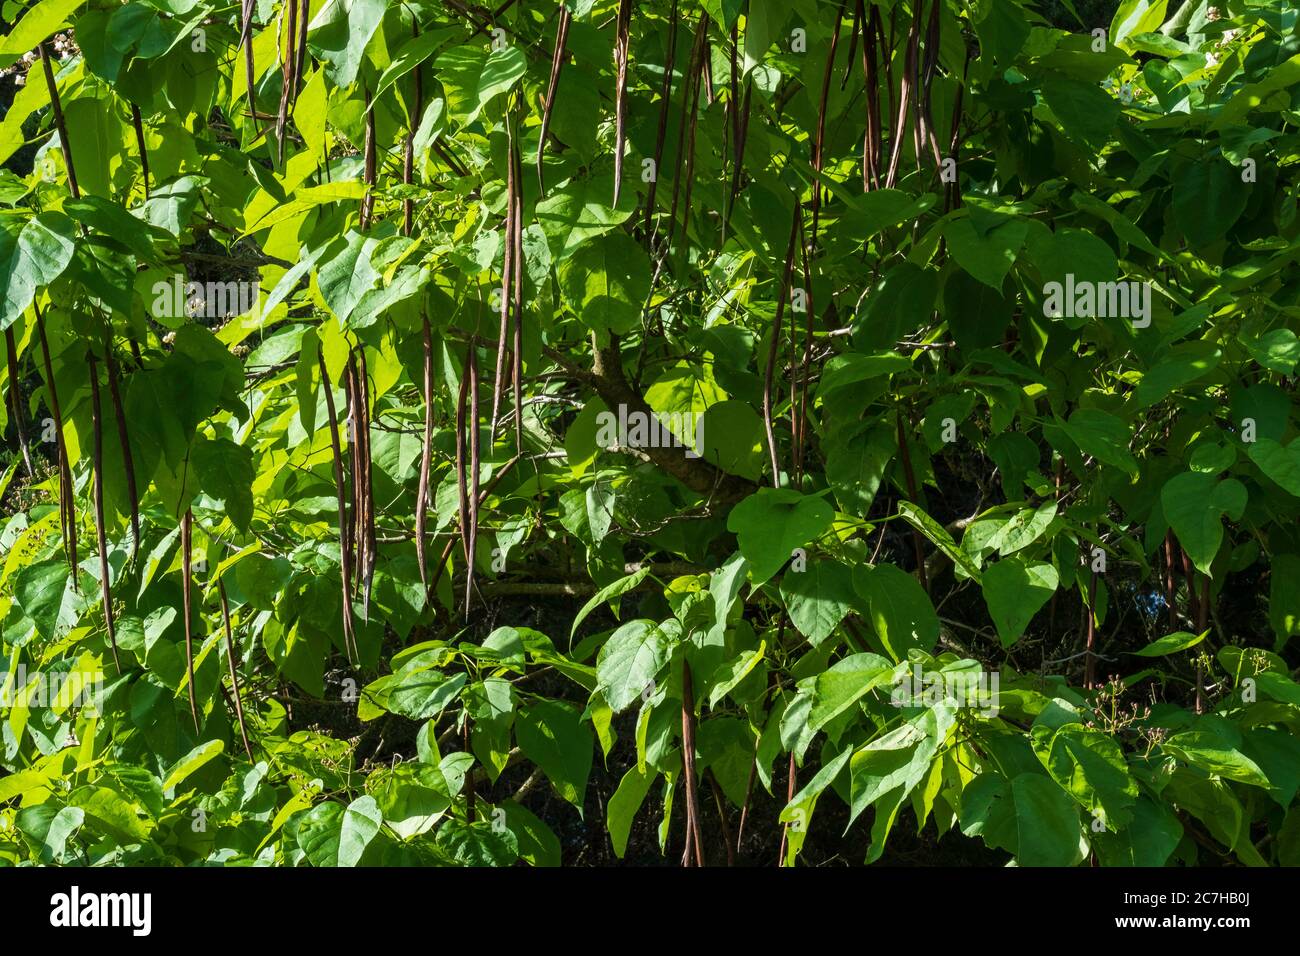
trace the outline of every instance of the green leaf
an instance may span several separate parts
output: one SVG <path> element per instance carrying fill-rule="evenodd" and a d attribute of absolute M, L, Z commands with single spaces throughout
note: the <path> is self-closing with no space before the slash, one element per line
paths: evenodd
<path fill-rule="evenodd" d="M 1270 782 L 1261 768 L 1230 741 L 1214 731 L 1190 730 L 1170 736 L 1162 745 L 1163 750 L 1211 774 L 1264 788 L 1270 788 Z"/>
<path fill-rule="evenodd" d="M 602 588 L 586 602 L 576 615 L 571 628 L 570 641 L 575 636 L 579 626 L 594 610 L 607 602 L 614 602 L 625 593 L 635 590 L 650 573 L 650 567 L 643 567 L 632 573 L 621 578 Z"/>
<path fill-rule="evenodd" d="M 7 67 L 56 32 L 66 23 L 70 14 L 82 5 L 82 0 L 42 0 L 35 5 L 27 9 L 16 23 L 11 26 L 6 36 L 0 39 L 0 68 Z M 12 13 L 6 12 L 6 20 L 12 20 Z"/>
<path fill-rule="evenodd" d="M 1222 356 L 1221 350 L 1208 341 L 1193 341 L 1176 346 L 1162 359 L 1143 375 L 1136 389 L 1136 397 L 1139 408 L 1145 408 L 1162 400 L 1173 392 L 1202 378 L 1218 366 Z"/>
<path fill-rule="evenodd" d="M 833 514 L 831 507 L 820 497 L 806 496 L 792 489 L 774 489 L 762 488 L 735 506 L 728 517 L 727 528 L 738 535 L 739 549 L 750 565 L 751 581 L 755 587 L 765 582 L 791 558 L 794 549 L 807 544 L 819 536 L 831 525 Z"/>
<path fill-rule="evenodd" d="M 1223 238 L 1244 212 L 1252 187 L 1243 181 L 1241 172 L 1222 159 L 1207 158 L 1185 162 L 1173 175 L 1173 219 L 1193 249 L 1201 249 Z"/>
<path fill-rule="evenodd" d="M 667 662 L 674 635 L 669 632 L 677 623 L 670 620 L 661 625 L 649 620 L 634 620 L 620 627 L 602 647 L 597 662 L 597 689 L 604 697 L 609 706 L 617 713 L 627 708 L 649 687 Z"/>
<path fill-rule="evenodd" d="M 1021 637 L 1032 618 L 1050 600 L 1060 582 L 1054 565 L 1043 563 L 1032 563 L 1020 557 L 1008 557 L 994 563 L 984 571 L 982 586 L 985 600 L 1003 646 L 1010 647 Z"/>
<path fill-rule="evenodd" d="M 1075 411 L 1066 423 L 1061 423 L 1060 427 L 1083 452 L 1101 462 L 1123 470 L 1135 478 L 1139 476 L 1139 467 L 1136 459 L 1129 450 L 1132 434 L 1130 427 L 1117 417 L 1099 409 L 1082 408 Z"/>
<path fill-rule="evenodd" d="M 1093 150 L 1101 150 L 1113 131 L 1121 113 L 1120 103 L 1095 85 L 1078 81 L 1061 74 L 1049 73 L 1044 80 L 1041 89 L 1044 101 L 1059 121 L 1066 136 Z"/>
<path fill-rule="evenodd" d="M 828 637 L 858 602 L 850 569 L 841 563 L 828 560 L 812 560 L 803 571 L 789 570 L 781 579 L 780 592 L 793 624 L 815 647 Z"/>
<path fill-rule="evenodd" d="M 828 669 L 817 675 L 813 687 L 811 707 L 807 719 L 809 732 L 815 732 L 828 724 L 872 689 L 887 682 L 893 675 L 894 665 L 881 656 L 871 653 L 857 653 L 844 658 Z"/>
<path fill-rule="evenodd" d="M 944 233 L 955 261 L 972 276 L 996 292 L 1001 292 L 1004 279 L 1015 262 L 1028 231 L 1027 224 L 1019 219 L 1009 218 L 985 232 L 980 232 L 970 216 L 949 221 Z"/>
<path fill-rule="evenodd" d="M 650 294 L 651 266 L 645 253 L 630 236 L 620 230 L 591 238 L 560 263 L 557 272 L 561 292 L 569 306 L 589 328 L 600 330 L 607 329 L 621 334 L 640 328 L 642 311 Z"/>
<path fill-rule="evenodd" d="M 326 63 L 326 74 L 335 86 L 346 89 L 356 80 L 364 59 L 366 47 L 382 20 L 387 6 L 386 0 L 328 0 L 309 25 L 308 47 L 313 56 Z"/>
<path fill-rule="evenodd" d="M 632 191 L 625 191 L 616 209 L 606 204 L 613 194 L 612 176 L 596 176 L 591 178 L 573 181 L 559 189 L 549 190 L 550 194 L 536 205 L 536 217 L 541 226 L 551 252 L 557 263 L 567 259 L 580 249 L 592 238 L 605 234 L 629 218 L 632 213 Z"/>
<path fill-rule="evenodd" d="M 940 623 L 931 601 L 916 579 L 896 566 L 887 564 L 874 566 L 863 564 L 853 570 L 853 585 L 866 603 L 868 617 L 881 643 L 895 661 L 906 660 L 911 649 L 931 651 L 939 639 Z"/>
<path fill-rule="evenodd" d="M 131 802 L 115 790 L 100 786 L 84 786 L 73 791 L 68 797 L 68 805 L 78 807 L 83 811 L 87 825 L 119 841 L 124 845 L 147 843 L 154 824 L 137 804 Z"/>
<path fill-rule="evenodd" d="M 205 742 L 198 745 L 173 765 L 162 785 L 163 790 L 170 790 L 176 787 L 191 775 L 223 752 L 224 748 L 224 741 L 218 739 Z"/>
<path fill-rule="evenodd" d="M 57 279 L 71 262 L 74 250 L 73 227 L 69 218 L 61 213 L 47 212 L 34 217 L 19 229 L 15 225 L 0 221 L 0 329 L 9 328 L 31 305 L 36 291 Z"/>
<path fill-rule="evenodd" d="M 1293 439 L 1287 447 L 1269 438 L 1261 437 L 1248 446 L 1248 454 L 1251 459 L 1267 477 L 1295 497 L 1300 498 L 1300 438 Z"/>
<path fill-rule="evenodd" d="M 1247 502 L 1247 489 L 1236 479 L 1219 480 L 1214 475 L 1201 472 L 1185 472 L 1170 479 L 1161 490 L 1161 503 L 1165 516 L 1183 548 L 1197 569 L 1207 575 L 1222 542 L 1223 532 L 1221 515 L 1235 521 L 1241 518 Z"/>
<path fill-rule="evenodd" d="M 1138 797 L 1138 787 L 1129 772 L 1122 750 L 1112 737 L 1105 733 L 1076 723 L 1068 723 L 1056 728 L 1040 725 L 1034 727 L 1032 737 L 1035 752 L 1050 775 L 1059 785 L 1109 829 L 1117 829 L 1128 825 L 1132 818 L 1132 808 Z"/>
<path fill-rule="evenodd" d="M 485 106 L 497 96 L 510 91 L 526 71 L 527 63 L 525 54 L 519 47 L 511 45 L 496 49 L 490 53 L 479 77 L 476 108 L 472 111 L 466 122 L 471 124 Z"/>
<path fill-rule="evenodd" d="M 344 811 L 340 826 L 337 865 L 341 867 L 353 867 L 358 864 L 366 848 L 378 832 L 383 822 L 383 818 L 375 798 L 368 794 L 354 800 Z"/>
<path fill-rule="evenodd" d="M 253 516 L 253 503 L 252 486 L 255 476 L 251 450 L 236 444 L 228 438 L 204 439 L 195 445 L 192 452 L 192 462 L 198 474 L 201 490 L 224 504 L 226 514 L 239 531 L 248 532 Z"/>
<path fill-rule="evenodd" d="M 981 577 L 980 569 L 970 556 L 956 544 L 947 530 L 921 509 L 909 501 L 900 501 L 897 506 L 899 515 L 919 531 L 934 544 L 962 570 L 966 576 L 978 582 Z"/>
<path fill-rule="evenodd" d="M 960 820 L 962 832 L 969 836 L 979 836 L 990 846 L 1004 849 L 1013 854 L 1021 866 L 1074 866 L 1083 856 L 1078 809 L 1064 790 L 1042 773 L 1021 773 L 1010 780 L 996 772 L 985 772 L 970 783 L 962 794 Z"/>
<path fill-rule="evenodd" d="M 642 771 L 634 764 L 625 774 L 608 803 L 606 825 L 616 857 L 623 859 L 634 818 L 659 772 L 651 770 Z"/>
<path fill-rule="evenodd" d="M 1132 652 L 1136 656 L 1157 657 L 1179 652 L 1190 648 L 1200 643 L 1210 633 L 1208 630 L 1198 635 L 1187 632 L 1177 632 L 1161 637 L 1145 646 L 1139 650 Z"/>
<path fill-rule="evenodd" d="M 541 699 L 534 701 L 530 707 L 519 712 L 516 718 L 516 735 L 521 749 L 526 757 L 541 768 L 559 795 L 582 812 L 587 784 L 593 760 L 594 739 L 590 727 L 581 721 L 580 710 L 565 702 Z"/>

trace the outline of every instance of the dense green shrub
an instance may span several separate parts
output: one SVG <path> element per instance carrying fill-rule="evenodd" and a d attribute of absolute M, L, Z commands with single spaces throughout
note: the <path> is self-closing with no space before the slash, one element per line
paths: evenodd
<path fill-rule="evenodd" d="M 921 859 L 1044 865 L 1287 864 L 1300 860 L 1300 687 L 1293 678 L 1300 621 L 1300 455 L 1294 387 L 1300 357 L 1297 186 L 1300 35 L 1292 3 L 1134 1 L 1036 12 L 1014 0 L 814 3 L 810 0 L 522 0 L 499 7 L 378 0 L 255 0 L 240 8 L 198 0 L 45 0 L 14 11 L 0 53 L 13 99 L 1 123 L 0 268 L 6 463 L 0 531 L 0 860 L 10 863 L 527 864 L 680 858 L 684 863 Z"/>

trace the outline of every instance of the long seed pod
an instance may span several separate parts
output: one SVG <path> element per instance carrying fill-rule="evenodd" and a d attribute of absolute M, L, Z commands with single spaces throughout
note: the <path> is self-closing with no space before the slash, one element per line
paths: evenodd
<path fill-rule="evenodd" d="M 307 43 L 310 14 L 309 6 L 311 0 L 301 0 L 301 6 L 298 25 L 299 31 L 296 53 L 295 79 L 296 83 L 300 83 L 305 73 L 306 63 L 308 54 Z M 299 93 L 296 87 L 293 93 L 295 102 Z"/>
<path fill-rule="evenodd" d="M 479 372 L 477 350 L 471 348 L 469 367 L 470 412 L 469 435 L 470 461 L 469 498 L 469 519 L 465 615 L 468 620 L 474 579 L 474 558 L 476 553 L 479 519 L 479 498 L 481 455 L 480 443 Z"/>
<path fill-rule="evenodd" d="M 93 352 L 87 351 L 92 409 L 93 443 L 93 497 L 100 575 L 101 594 L 104 617 L 115 666 L 120 674 L 121 668 L 117 647 L 112 605 L 103 496 L 103 427 L 97 364 Z"/>
<path fill-rule="evenodd" d="M 253 755 L 244 719 L 237 670 L 236 654 L 232 631 L 228 600 L 222 579 L 218 578 L 217 585 L 222 614 L 229 673 L 231 679 L 232 689 L 231 697 L 236 715 L 242 741 L 249 760 L 253 761 Z"/>
<path fill-rule="evenodd" d="M 615 123 L 616 132 L 613 205 L 617 206 L 621 192 L 626 134 L 626 92 L 630 36 L 629 35 L 632 6 L 632 0 L 620 0 L 617 18 L 614 57 L 616 65 Z"/>
<path fill-rule="evenodd" d="M 920 100 L 921 108 L 918 114 L 922 140 L 929 145 L 937 170 L 942 164 L 942 158 L 933 120 L 933 107 L 932 84 L 938 66 L 940 19 L 939 14 L 941 0 L 934 0 L 931 7 L 931 15 L 927 28 L 925 54 L 920 86 Z"/>
<path fill-rule="evenodd" d="M 677 22 L 678 0 L 673 0 L 668 25 L 669 38 L 664 68 L 659 119 L 653 157 L 654 173 L 649 184 L 646 203 L 645 230 L 649 242 L 651 238 L 651 227 L 655 205 L 655 199 L 671 102 L 677 35 Z M 734 46 L 733 48 L 733 90 L 734 88 Z"/>
<path fill-rule="evenodd" d="M 366 108 L 366 117 L 363 152 L 364 156 L 363 176 L 367 189 L 362 201 L 360 216 L 360 227 L 363 232 L 369 228 L 373 214 L 374 196 L 377 168 L 377 155 L 375 123 L 375 114 L 372 108 L 370 90 L 364 88 L 364 100 Z"/>
<path fill-rule="evenodd" d="M 725 241 L 731 215 L 739 196 L 744 167 L 744 159 L 748 127 L 752 109 L 752 92 L 753 88 L 752 77 L 746 80 L 745 91 L 741 104 L 733 159 L 732 176 L 722 223 L 722 237 Z"/>
<path fill-rule="evenodd" d="M 8 398 L 10 405 L 10 416 L 14 423 L 23 460 L 29 477 L 35 475 L 25 425 L 26 415 L 21 394 L 16 344 L 12 326 L 5 329 L 6 359 L 9 384 Z"/>
<path fill-rule="evenodd" d="M 821 204 L 821 175 L 824 159 L 826 115 L 830 87 L 844 12 L 844 0 L 837 9 L 834 29 L 829 46 L 819 102 L 816 133 L 812 146 L 812 162 L 814 173 L 811 209 L 811 245 L 815 247 L 817 239 Z"/>
<path fill-rule="evenodd" d="M 340 542 L 340 558 L 342 589 L 342 622 L 345 648 L 351 663 L 357 660 L 352 617 L 351 594 L 351 574 L 350 547 L 343 463 L 335 403 L 323 356 L 318 353 L 318 365 L 324 390 L 333 458 L 333 464 L 338 506 Z"/>
<path fill-rule="evenodd" d="M 284 31 L 285 41 L 285 50 L 282 62 L 282 85 L 276 120 L 275 131 L 277 150 L 277 162 L 283 162 L 283 146 L 290 101 L 296 86 L 296 77 L 295 73 L 297 64 L 296 47 L 297 18 L 298 10 L 297 0 L 285 0 L 282 15 L 282 23 L 287 17 L 287 25 Z"/>
<path fill-rule="evenodd" d="M 429 588 L 426 564 L 426 533 L 432 451 L 433 423 L 433 364 L 431 328 L 427 315 L 422 313 L 422 332 L 423 370 L 422 387 L 425 412 L 420 471 L 415 506 L 415 542 L 421 582 L 428 594 Z"/>
<path fill-rule="evenodd" d="M 72 574 L 74 590 L 78 589 L 77 570 L 77 534 L 74 489 L 63 431 L 63 419 L 52 369 L 51 354 L 40 307 L 33 303 L 38 337 L 42 347 L 46 384 L 46 396 L 54 421 L 59 474 L 60 520 L 62 534 Z"/>
<path fill-rule="evenodd" d="M 255 92 L 255 74 L 254 53 L 252 47 L 252 20 L 257 0 L 241 0 L 241 24 L 240 45 L 244 54 L 248 105 L 254 128 L 260 130 L 261 128 L 256 107 Z"/>
<path fill-rule="evenodd" d="M 562 68 L 567 57 L 566 48 L 571 15 L 567 4 L 561 3 L 559 13 L 556 36 L 552 57 L 551 70 L 544 102 L 541 124 L 539 134 L 536 161 L 539 189 L 544 190 L 543 158 L 546 140 L 552 116 Z"/>
<path fill-rule="evenodd" d="M 409 187 L 413 182 L 414 154 L 414 140 L 416 129 L 423 111 L 423 86 L 421 65 L 417 64 L 413 70 L 414 100 L 411 120 L 405 140 L 403 163 L 403 183 Z M 408 196 L 403 201 L 403 232 L 405 236 L 410 237 L 413 231 L 414 205 L 413 199 Z M 413 37 L 419 38 L 418 24 L 412 23 Z"/>
<path fill-rule="evenodd" d="M 808 388 L 813 341 L 814 309 L 813 287 L 810 266 L 811 244 L 804 235 L 803 223 L 800 217 L 799 228 L 799 246 L 801 255 L 804 290 L 805 333 L 802 355 L 797 366 L 797 376 L 792 388 L 791 407 L 794 486 L 799 487 L 802 479 L 806 437 Z M 793 353 L 793 341 L 797 325 L 792 319 L 790 327 Z"/>
<path fill-rule="evenodd" d="M 895 184 L 902 153 L 904 139 L 903 134 L 908 124 L 908 116 L 913 100 L 913 78 L 916 71 L 917 52 L 920 28 L 920 16 L 914 16 L 910 27 L 897 107 L 891 134 L 891 151 L 888 171 L 886 177 L 886 188 L 892 188 Z M 917 149 L 919 162 L 919 137 L 915 135 L 914 123 L 914 145 Z"/>
<path fill-rule="evenodd" d="M 679 148 L 678 166 L 681 167 L 686 149 L 688 124 L 693 122 L 697 112 L 696 108 L 699 92 L 698 78 L 708 20 L 708 15 L 703 12 L 698 20 L 690 56 L 684 77 L 682 107 L 678 138 Z M 674 235 L 681 183 L 684 177 L 676 174 L 673 179 L 673 193 L 669 215 L 669 231 L 665 241 L 670 247 Z"/>
<path fill-rule="evenodd" d="M 480 507 L 500 482 L 513 468 L 523 456 L 517 454 L 500 467 L 489 481 L 480 491 L 478 500 Z M 427 588 L 431 594 L 436 589 L 457 541 L 457 537 L 449 537 L 441 554 L 438 564 Z"/>
<path fill-rule="evenodd" d="M 701 19 L 699 54 L 693 90 L 690 100 L 690 116 L 687 128 L 685 179 L 685 189 L 683 209 L 682 234 L 684 241 L 688 239 L 690 215 L 692 210 L 691 199 L 694 184 L 695 148 L 699 106 L 699 94 L 702 78 L 705 74 L 703 67 L 707 62 L 707 28 L 708 18 L 702 14 Z"/>
<path fill-rule="evenodd" d="M 191 616 L 192 556 L 191 552 L 192 526 L 192 512 L 188 507 L 180 521 L 180 544 L 182 555 L 182 594 L 187 673 L 188 677 L 187 686 L 189 704 L 196 733 L 200 732 L 195 690 L 192 623 Z"/>
<path fill-rule="evenodd" d="M 523 454 L 523 410 L 522 387 L 523 347 L 523 328 L 524 316 L 522 290 L 523 276 L 523 254 L 522 237 L 523 229 L 522 162 L 516 142 L 511 158 L 515 171 L 515 206 L 513 242 L 515 246 L 514 259 L 514 275 L 512 291 L 512 303 L 514 335 L 513 348 L 512 387 L 514 404 L 516 453 Z"/>
<path fill-rule="evenodd" d="M 473 565 L 469 533 L 470 514 L 469 495 L 467 488 L 467 426 L 470 382 L 470 367 L 475 351 L 475 343 L 471 340 L 468 345 L 460 383 L 456 414 L 456 459 L 458 494 L 458 514 L 460 535 L 467 566 L 467 577 L 472 577 Z"/>
<path fill-rule="evenodd" d="M 780 282 L 773 325 L 771 342 L 768 352 L 764 379 L 763 406 L 764 425 L 772 470 L 772 480 L 774 488 L 780 488 L 780 467 L 773 423 L 773 392 L 776 358 L 781 342 L 781 333 L 785 302 L 788 297 L 796 242 L 802 217 L 802 204 L 796 200 L 792 221 L 790 236 Z"/>
<path fill-rule="evenodd" d="M 130 502 L 130 519 L 132 531 L 132 553 L 139 549 L 140 541 L 139 499 L 129 433 L 119 387 L 118 367 L 112 351 L 111 335 L 105 334 L 105 362 L 110 398 L 113 407 L 117 432 L 122 455 L 124 473 Z"/>
<path fill-rule="evenodd" d="M 359 398 L 359 407 L 361 414 L 360 443 L 362 447 L 362 471 L 361 478 L 364 484 L 364 514 L 365 556 L 360 565 L 363 582 L 363 610 L 368 611 L 368 604 L 371 593 L 377 557 L 376 522 L 373 481 L 372 454 L 370 432 L 369 388 L 368 371 L 364 347 L 357 347 Z"/>
<path fill-rule="evenodd" d="M 51 110 L 60 139 L 60 146 L 67 170 L 70 193 L 74 199 L 80 199 L 80 192 L 77 181 L 70 143 L 48 49 L 43 42 L 37 45 L 37 51 L 42 61 L 43 71 L 50 97 Z"/>
<path fill-rule="evenodd" d="M 150 196 L 150 178 L 147 149 L 144 134 L 141 114 L 138 106 L 132 102 L 131 107 L 132 122 L 136 138 L 142 172 L 142 180 L 146 201 Z"/>
<path fill-rule="evenodd" d="M 850 34 L 850 43 L 840 84 L 840 90 L 844 91 L 852 71 L 854 59 L 861 33 L 865 30 L 864 13 L 864 7 L 861 0 L 855 0 L 854 17 Z"/>
<path fill-rule="evenodd" d="M 880 188 L 883 145 L 882 120 L 879 86 L 879 71 L 878 58 L 883 41 L 883 28 L 878 7 L 873 4 L 864 27 L 862 56 L 866 88 L 867 110 L 867 125 L 864 137 L 863 191 Z M 863 17 L 863 0 L 858 0 L 858 17 Z"/>
<path fill-rule="evenodd" d="M 518 185 L 515 178 L 514 149 L 514 123 L 508 114 L 506 118 L 507 139 L 506 212 L 504 226 L 504 245 L 500 292 L 500 320 L 493 387 L 490 435 L 495 439 L 499 416 L 501 400 L 505 390 L 507 363 L 510 347 L 510 326 L 512 299 L 511 291 L 514 274 L 516 192 Z"/>
<path fill-rule="evenodd" d="M 683 765 L 687 802 L 687 821 L 686 848 L 683 858 L 683 866 L 704 866 L 700 828 L 700 812 L 695 760 L 695 725 L 693 687 L 689 661 L 683 661 L 682 743 Z"/>

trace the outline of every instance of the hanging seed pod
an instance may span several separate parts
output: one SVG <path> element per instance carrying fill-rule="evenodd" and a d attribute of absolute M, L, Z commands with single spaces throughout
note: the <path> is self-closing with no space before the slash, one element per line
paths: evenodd
<path fill-rule="evenodd" d="M 702 13 L 698 21 L 684 85 L 683 111 L 679 127 L 678 143 L 685 143 L 685 153 L 689 155 L 684 176 L 674 176 L 674 186 L 669 218 L 669 231 L 665 243 L 670 246 L 675 232 L 676 216 L 681 182 L 685 177 L 687 188 L 685 203 L 688 208 L 683 220 L 688 223 L 689 213 L 690 174 L 693 168 L 694 132 L 698 114 L 699 78 L 702 67 L 708 21 L 708 15 Z"/>
<path fill-rule="evenodd" d="M 342 621 L 345 650 L 351 664 L 357 661 L 352 615 L 351 596 L 351 552 L 342 455 L 336 408 L 323 356 L 318 353 L 318 366 L 324 390 L 329 425 L 338 511 L 340 542 L 340 561 L 342 588 Z"/>
<path fill-rule="evenodd" d="M 307 45 L 310 12 L 309 8 L 310 0 L 301 0 L 301 5 L 298 23 L 299 34 L 296 49 L 295 86 L 293 93 L 295 103 L 299 92 L 297 88 L 305 73 L 308 52 Z"/>
<path fill-rule="evenodd" d="M 132 122 L 136 138 L 142 172 L 142 180 L 146 201 L 150 196 L 150 177 L 147 151 L 140 110 L 136 104 L 132 103 L 131 108 Z"/>
<path fill-rule="evenodd" d="M 359 409 L 361 413 L 359 440 L 362 450 L 361 454 L 364 516 L 363 528 L 365 547 L 364 557 L 358 562 L 363 579 L 363 609 L 367 614 L 377 557 L 377 546 L 375 504 L 373 485 L 373 470 L 370 432 L 368 372 L 364 348 L 359 345 L 356 351 L 357 363 Z"/>
<path fill-rule="evenodd" d="M 188 674 L 187 688 L 190 709 L 196 734 L 201 732 L 197 711 L 194 672 L 193 640 L 191 608 L 192 564 L 191 544 L 192 534 L 192 512 L 188 507 L 180 521 L 180 544 L 182 555 L 182 590 L 187 676 Z"/>
<path fill-rule="evenodd" d="M 249 111 L 255 129 L 261 129 L 256 107 L 255 90 L 256 86 L 252 30 L 252 19 L 257 0 L 241 0 L 241 30 L 239 44 L 244 53 L 247 93 Z"/>
<path fill-rule="evenodd" d="M 10 416 L 15 426 L 20 449 L 28 476 L 33 477 L 35 473 L 32 462 L 25 424 L 26 414 L 22 399 L 17 358 L 17 349 L 12 326 L 5 328 L 6 357 L 9 387 Z"/>
<path fill-rule="evenodd" d="M 646 205 L 645 224 L 644 228 L 648 240 L 652 245 L 653 239 L 651 229 L 655 207 L 655 199 L 660 169 L 662 165 L 663 151 L 671 102 L 677 35 L 677 17 L 678 5 L 677 0 L 673 0 L 668 24 L 669 38 L 664 67 L 664 76 L 660 94 L 660 107 L 653 161 L 655 174 L 649 184 Z M 735 78 L 735 50 L 733 44 L 732 53 L 732 88 L 734 92 Z"/>
<path fill-rule="evenodd" d="M 376 183 L 377 165 L 375 118 L 369 88 L 364 88 L 365 116 L 365 129 L 363 149 L 364 160 L 363 179 L 367 189 L 362 199 L 359 221 L 361 231 L 366 231 L 370 226 L 373 214 L 374 198 L 374 188 Z"/>
<path fill-rule="evenodd" d="M 77 534 L 74 489 L 63 431 L 63 420 L 52 368 L 51 355 L 42 314 L 38 306 L 33 303 L 38 336 L 42 347 L 45 373 L 47 398 L 54 422 L 59 475 L 59 495 L 61 531 L 72 575 L 74 591 L 79 588 L 77 576 Z"/>
<path fill-rule="evenodd" d="M 566 52 L 567 36 L 572 16 L 567 5 L 562 3 L 559 12 L 556 37 L 552 57 L 551 69 L 545 98 L 539 135 L 536 162 L 539 186 L 539 190 L 544 191 L 543 158 L 545 145 L 552 116 L 562 68 L 567 57 Z"/>
<path fill-rule="evenodd" d="M 476 553 L 479 519 L 479 484 L 481 467 L 479 389 L 479 373 L 477 351 L 472 349 L 469 366 L 470 430 L 469 434 L 470 456 L 469 502 L 469 518 L 465 615 L 468 620 L 474 579 L 474 557 Z"/>
<path fill-rule="evenodd" d="M 38 54 L 42 62 L 45 79 L 50 98 L 51 110 L 60 141 L 60 145 L 68 176 L 69 189 L 74 199 L 80 199 L 80 192 L 74 166 L 70 143 L 55 79 L 48 50 L 43 42 L 37 45 Z"/>
<path fill-rule="evenodd" d="M 283 162 L 284 135 L 286 127 L 290 101 L 297 84 L 296 71 L 297 65 L 296 46 L 297 17 L 298 9 L 296 0 L 285 0 L 282 10 L 281 23 L 288 22 L 284 29 L 285 49 L 281 65 L 282 79 L 281 93 L 276 116 L 275 133 L 278 164 Z"/>
<path fill-rule="evenodd" d="M 110 398 L 113 407 L 118 437 L 122 455 L 124 472 L 130 504 L 130 520 L 132 531 L 132 555 L 139 549 L 140 541 L 139 495 L 137 488 L 134 464 L 126 418 L 119 388 L 117 363 L 113 357 L 111 335 L 106 332 L 105 341 L 105 362 Z"/>
<path fill-rule="evenodd" d="M 414 98 L 412 117 L 405 140 L 403 162 L 403 183 L 409 187 L 413 182 L 414 154 L 414 141 L 416 126 L 423 111 L 423 87 L 421 65 L 417 64 L 413 70 Z M 413 199 L 408 197 L 403 200 L 403 235 L 410 237 L 413 231 L 414 205 Z M 413 38 L 419 38 L 419 26 L 412 23 Z"/>
<path fill-rule="evenodd" d="M 781 343 L 782 322 L 785 302 L 788 297 L 795 249 L 802 213 L 802 205 L 796 200 L 789 241 L 781 278 L 773 325 L 772 336 L 766 363 L 762 407 L 774 488 L 780 488 L 780 467 L 773 422 L 773 393 L 776 359 Z"/>
<path fill-rule="evenodd" d="M 244 719 L 237 670 L 237 662 L 233 638 L 228 600 L 222 579 L 218 578 L 217 585 L 223 620 L 224 634 L 227 652 L 228 667 L 232 688 L 231 697 L 245 751 L 250 761 L 254 759 Z"/>
<path fill-rule="evenodd" d="M 613 205 L 617 207 L 621 192 L 625 142 L 626 138 L 626 94 L 629 48 L 629 34 L 632 0 L 620 0 L 617 18 L 614 56 L 616 67 L 615 122 L 614 190 Z"/>
<path fill-rule="evenodd" d="M 433 365 L 431 328 L 427 315 L 422 313 L 423 378 L 422 385 L 424 408 L 424 423 L 420 469 L 415 508 L 415 541 L 421 581 L 427 595 L 431 589 L 427 578 L 426 555 L 426 533 L 432 451 L 433 423 Z"/>
<path fill-rule="evenodd" d="M 121 667 L 117 647 L 109 572 L 108 554 L 103 497 L 103 429 L 97 365 L 93 352 L 87 351 L 87 357 L 92 407 L 93 446 L 93 499 L 99 563 L 102 606 L 114 662 L 119 674 Z"/>
<path fill-rule="evenodd" d="M 512 386 L 514 405 L 516 444 L 516 454 L 522 454 L 523 438 L 522 365 L 523 351 L 523 326 L 524 316 L 522 290 L 524 259 L 522 240 L 523 229 L 522 164 L 518 147 L 516 142 L 511 157 L 515 173 L 515 204 L 513 241 L 514 245 L 514 273 L 512 291 L 513 328 L 514 332 L 513 349 Z"/>
<path fill-rule="evenodd" d="M 515 177 L 514 150 L 514 124 L 508 114 L 506 120 L 507 140 L 506 211 L 504 227 L 503 261 L 501 270 L 500 303 L 500 319 L 493 388 L 490 434 L 494 440 L 499 420 L 500 405 L 505 388 L 510 339 L 510 324 L 513 301 L 511 291 L 514 275 L 516 194 L 518 187 Z"/>

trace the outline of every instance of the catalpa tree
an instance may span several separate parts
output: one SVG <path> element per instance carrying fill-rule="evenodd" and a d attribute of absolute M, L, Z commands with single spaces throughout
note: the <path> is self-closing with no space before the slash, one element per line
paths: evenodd
<path fill-rule="evenodd" d="M 508 0 L 493 9 L 461 0 L 42 0 L 5 6 L 0 192 L 0 328 L 5 333 L 3 522 L 0 526 L 0 860 L 50 863 L 546 865 L 679 858 L 684 865 L 960 858 L 1034 866 L 1300 862 L 1300 660 L 1300 467 L 1295 390 L 1300 344 L 1297 7 L 1290 2 L 1123 0 L 1108 22 L 1010 0 Z"/>

